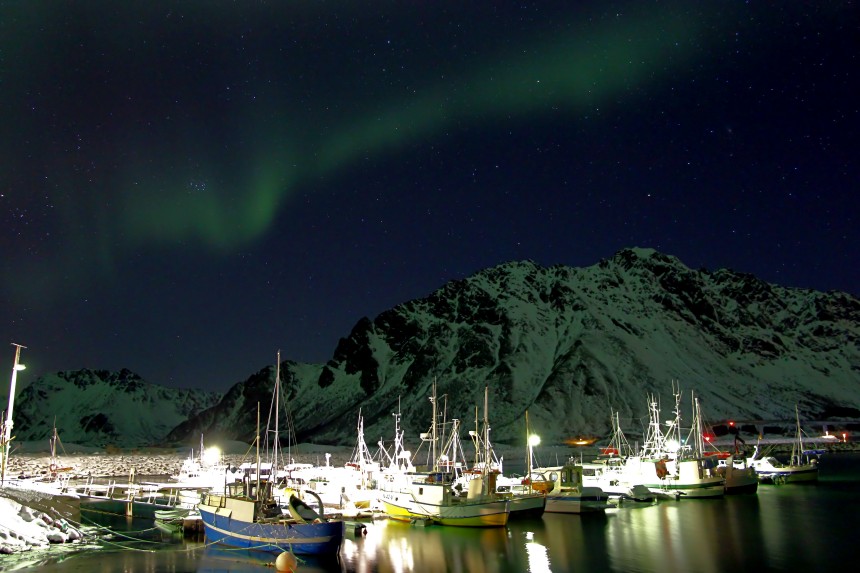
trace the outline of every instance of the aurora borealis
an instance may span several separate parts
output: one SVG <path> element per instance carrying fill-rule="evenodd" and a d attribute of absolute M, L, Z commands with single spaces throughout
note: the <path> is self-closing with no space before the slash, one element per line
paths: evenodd
<path fill-rule="evenodd" d="M 541 2 L 486 5 L 331 2 L 80 3 L 24 2 L 0 5 L 0 103 L 3 109 L 0 205 L 3 221 L 3 329 L 10 341 L 26 344 L 31 370 L 128 367 L 154 383 L 222 389 L 273 360 L 275 349 L 296 360 L 324 361 L 355 322 L 489 266 L 520 258 L 547 264 L 590 265 L 626 246 L 649 246 L 676 256 L 690 266 L 731 267 L 786 286 L 856 291 L 857 136 L 856 69 L 849 4 L 764 6 L 742 3 Z"/>

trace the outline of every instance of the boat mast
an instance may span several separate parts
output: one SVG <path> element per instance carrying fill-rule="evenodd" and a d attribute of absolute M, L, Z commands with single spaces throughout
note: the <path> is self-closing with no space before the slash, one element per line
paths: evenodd
<path fill-rule="evenodd" d="M 56 425 L 56 416 L 55 418 L 53 428 L 52 436 L 49 442 L 51 457 L 50 463 L 49 467 L 57 468 L 57 461 L 56 448 L 58 439 L 58 435 Z"/>
<path fill-rule="evenodd" d="M 674 419 L 671 423 L 669 431 L 667 433 L 667 438 L 673 442 L 672 447 L 678 448 L 674 453 L 676 459 L 680 459 L 684 458 L 681 437 L 681 393 L 680 386 L 673 381 L 673 392 L 675 399 Z"/>
<path fill-rule="evenodd" d="M 11 433 L 13 425 L 13 412 L 17 375 L 17 371 L 25 369 L 24 365 L 19 363 L 21 349 L 26 347 L 16 343 L 11 343 L 16 349 L 10 386 L 8 404 L 8 408 L 6 414 L 6 419 L 3 430 L 2 441 L 3 445 L 2 460 L 0 464 L 0 483 L 5 482 L 5 473 L 11 444 Z"/>
<path fill-rule="evenodd" d="M 255 497 L 258 501 L 260 498 L 259 494 L 260 486 L 260 404 L 258 401 L 257 408 L 257 415 L 256 438 L 256 463 L 257 467 L 256 472 L 256 486 Z"/>
<path fill-rule="evenodd" d="M 693 424 L 692 428 L 694 444 L 693 442 L 694 451 L 693 453 L 694 457 L 704 457 L 705 452 L 702 428 L 701 413 L 698 397 L 695 392 L 691 392 L 693 399 Z"/>
<path fill-rule="evenodd" d="M 666 438 L 661 430 L 660 415 L 660 408 L 655 395 L 651 394 L 648 401 L 649 411 L 649 426 L 640 455 L 643 458 L 660 458 L 664 454 Z"/>
<path fill-rule="evenodd" d="M 792 453 L 791 464 L 802 465 L 803 461 L 803 450 L 802 435 L 799 420 L 799 413 L 797 405 L 795 406 L 796 416 L 796 439 L 792 449 Z"/>
<path fill-rule="evenodd" d="M 433 415 L 431 426 L 432 453 L 433 467 L 433 471 L 438 471 L 437 447 L 436 443 L 437 431 L 437 407 L 436 384 L 436 378 L 434 377 L 432 389 L 432 417 Z"/>
<path fill-rule="evenodd" d="M 483 422 L 484 426 L 483 445 L 483 453 L 484 463 L 482 471 L 484 494 L 491 494 L 490 485 L 488 481 L 490 469 L 489 468 L 490 458 L 489 435 L 488 410 L 488 386 L 485 385 L 484 402 L 484 417 Z"/>
<path fill-rule="evenodd" d="M 532 478 L 532 439 L 530 433 L 528 414 L 528 410 L 525 411 L 526 431 L 526 443 L 527 447 L 526 470 L 526 476 L 529 489 L 529 493 L 533 493 Z"/>
<path fill-rule="evenodd" d="M 469 432 L 473 437 L 473 441 L 475 449 L 475 462 L 474 467 L 477 468 L 481 460 L 481 449 L 479 441 L 480 439 L 480 435 L 478 406 L 476 404 L 475 409 L 475 428 L 474 432 Z"/>
<path fill-rule="evenodd" d="M 277 484 L 278 464 L 279 436 L 279 398 L 280 390 L 279 386 L 280 376 L 280 350 L 278 350 L 277 355 L 274 390 L 275 394 L 275 424 L 274 439 L 273 466 L 271 471 L 274 472 L 274 476 L 270 475 L 270 482 L 273 477 Z"/>
<path fill-rule="evenodd" d="M 401 452 L 404 448 L 402 442 L 402 437 L 400 429 L 400 415 L 401 410 L 400 397 L 398 397 L 398 411 L 395 413 L 391 413 L 395 421 L 395 435 L 393 456 L 390 459 L 390 467 L 400 469 L 400 458 Z M 380 440 L 380 447 L 382 444 L 382 440 Z"/>

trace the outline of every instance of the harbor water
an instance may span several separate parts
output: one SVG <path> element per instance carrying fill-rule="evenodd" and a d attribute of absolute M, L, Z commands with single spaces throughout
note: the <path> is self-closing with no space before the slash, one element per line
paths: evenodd
<path fill-rule="evenodd" d="M 348 535 L 338 558 L 325 561 L 302 560 L 298 572 L 472 572 L 476 573 L 647 572 L 665 573 L 735 571 L 835 571 L 851 567 L 856 551 L 856 501 L 860 495 L 860 453 L 839 453 L 822 457 L 819 483 L 810 485 L 759 485 L 758 494 L 699 500 L 662 501 L 652 504 L 632 504 L 600 514 L 572 515 L 545 514 L 542 518 L 511 522 L 504 528 L 473 529 L 410 525 L 382 519 L 365 522 L 366 534 Z M 112 572 L 141 573 L 164 572 L 250 573 L 274 571 L 274 555 L 207 545 L 203 538 L 193 538 L 156 529 L 152 520 L 93 514 L 83 519 L 111 528 L 116 534 L 98 541 L 98 548 L 54 548 L 25 555 L 0 556 L 0 571 Z"/>

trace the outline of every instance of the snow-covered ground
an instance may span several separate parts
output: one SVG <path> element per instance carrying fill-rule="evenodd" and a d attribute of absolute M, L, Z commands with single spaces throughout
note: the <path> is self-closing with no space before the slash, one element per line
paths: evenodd
<path fill-rule="evenodd" d="M 66 450 L 57 457 L 55 464 L 61 472 L 71 478 L 102 477 L 128 478 L 133 471 L 136 476 L 166 476 L 178 474 L 184 460 L 192 455 L 199 456 L 198 450 L 154 449 L 108 453 L 104 449 L 80 447 L 66 444 Z M 46 475 L 49 471 L 52 461 L 48 453 L 23 444 L 10 458 L 6 475 L 13 477 L 24 476 L 28 477 Z M 353 449 L 342 446 L 324 446 L 301 444 L 293 452 L 296 461 L 324 465 L 326 452 L 331 454 L 330 464 L 344 464 L 349 458 Z M 244 462 L 253 462 L 256 458 L 256 450 L 243 442 L 225 442 L 218 445 L 223 463 L 237 466 Z"/>
<path fill-rule="evenodd" d="M 72 524 L 61 518 L 53 518 L 45 513 L 36 511 L 2 495 L 4 490 L 0 489 L 0 553 L 7 554 L 30 550 L 36 548 L 44 548 L 53 543 L 62 543 L 78 541 L 83 539 L 83 535 L 76 525 Z"/>

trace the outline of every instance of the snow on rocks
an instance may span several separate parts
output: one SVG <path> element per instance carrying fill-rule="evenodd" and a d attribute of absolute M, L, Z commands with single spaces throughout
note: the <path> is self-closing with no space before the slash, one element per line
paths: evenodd
<path fill-rule="evenodd" d="M 0 497 L 0 554 L 16 553 L 36 548 L 43 548 L 48 546 L 52 543 L 64 543 L 78 541 L 84 538 L 81 532 L 70 524 L 64 519 L 55 519 L 44 513 L 36 511 L 13 500 L 5 497 Z"/>

